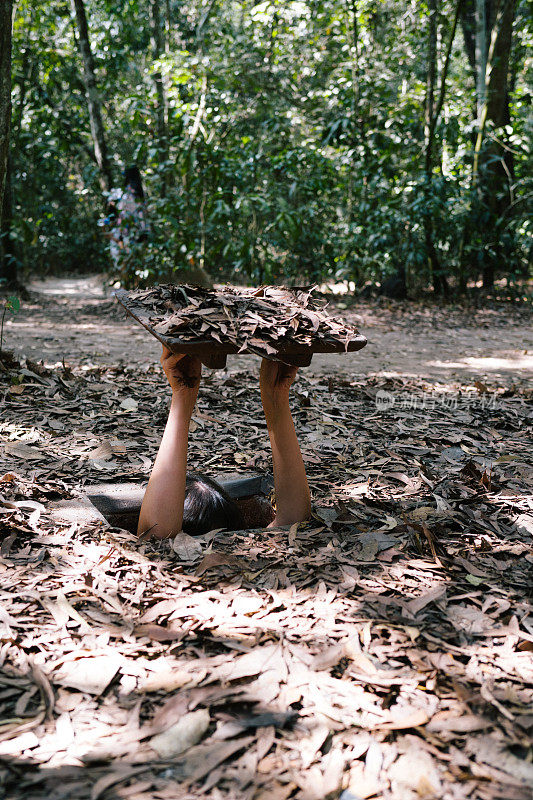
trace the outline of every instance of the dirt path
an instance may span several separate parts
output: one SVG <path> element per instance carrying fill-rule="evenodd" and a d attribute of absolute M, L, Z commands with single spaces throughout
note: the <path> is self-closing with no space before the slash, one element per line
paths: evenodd
<path fill-rule="evenodd" d="M 453 308 L 443 310 L 415 305 L 404 307 L 392 303 L 388 306 L 361 302 L 352 308 L 340 312 L 358 325 L 370 342 L 365 349 L 352 357 L 324 355 L 315 355 L 310 372 L 314 374 L 359 375 L 420 377 L 440 382 L 464 382 L 479 380 L 492 385 L 529 382 L 533 376 L 533 332 L 527 314 L 508 307 L 472 311 Z M 32 301 L 25 303 L 16 318 L 8 320 L 5 327 L 6 345 L 22 355 L 51 364 L 64 360 L 73 363 L 112 365 L 121 360 L 136 364 L 151 363 L 159 358 L 159 345 L 137 325 L 124 317 L 97 277 L 52 279 L 31 284 Z M 241 356 L 228 359 L 228 370 L 232 372 L 254 365 L 255 357 Z"/>

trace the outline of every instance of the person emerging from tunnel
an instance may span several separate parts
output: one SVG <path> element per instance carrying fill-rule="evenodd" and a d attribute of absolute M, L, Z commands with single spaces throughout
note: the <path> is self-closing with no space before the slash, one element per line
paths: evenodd
<path fill-rule="evenodd" d="M 150 534 L 158 538 L 172 537 L 181 531 L 196 535 L 220 528 L 234 530 L 244 527 L 238 507 L 217 483 L 201 476 L 187 475 L 187 451 L 189 426 L 199 389 L 201 374 L 201 362 L 197 357 L 174 354 L 164 346 L 161 362 L 172 390 L 172 399 L 167 423 L 142 504 L 137 531 L 142 535 Z M 263 359 L 260 371 L 260 391 L 272 450 L 276 506 L 275 517 L 270 526 L 290 525 L 308 519 L 311 508 L 309 487 L 289 405 L 289 391 L 298 368 Z"/>

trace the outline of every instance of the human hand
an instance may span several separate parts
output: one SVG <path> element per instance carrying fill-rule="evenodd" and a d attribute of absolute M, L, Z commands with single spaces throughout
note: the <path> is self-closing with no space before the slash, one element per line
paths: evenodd
<path fill-rule="evenodd" d="M 296 376 L 298 369 L 296 366 L 289 365 L 267 359 L 262 359 L 260 371 L 260 387 L 263 404 L 267 409 L 271 407 L 278 408 L 281 406 L 288 406 L 289 392 L 291 386 Z"/>
<path fill-rule="evenodd" d="M 200 383 L 201 373 L 201 364 L 200 359 L 196 356 L 172 353 L 164 344 L 161 358 L 161 362 L 163 369 L 171 387 L 173 395 L 173 399 L 179 399 L 184 405 L 190 417 L 192 413 L 196 400 Z"/>

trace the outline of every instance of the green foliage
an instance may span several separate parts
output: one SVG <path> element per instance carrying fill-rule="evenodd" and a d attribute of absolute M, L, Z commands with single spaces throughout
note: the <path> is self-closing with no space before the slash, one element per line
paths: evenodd
<path fill-rule="evenodd" d="M 159 4 L 171 13 L 165 24 L 166 51 L 154 59 L 150 26 L 150 0 L 85 0 L 110 152 L 118 185 L 124 164 L 136 162 L 144 176 L 151 229 L 150 241 L 137 245 L 113 272 L 106 244 L 96 224 L 105 206 L 92 151 L 88 113 L 69 3 L 65 0 L 20 0 L 15 21 L 13 111 L 15 234 L 22 265 L 42 273 L 59 270 L 107 270 L 126 285 L 160 280 L 202 265 L 215 280 L 269 281 L 379 280 L 405 266 L 411 287 L 430 284 L 423 222 L 430 214 L 441 268 L 457 285 L 478 277 L 483 254 L 495 243 L 478 235 L 479 221 L 490 211 L 472 188 L 474 84 L 459 32 L 453 48 L 446 98 L 436 132 L 435 164 L 430 185 L 424 172 L 424 122 L 427 8 L 424 4 L 394 0 L 348 4 L 337 0 L 177 3 Z M 531 231 L 526 212 L 532 183 L 528 171 L 529 91 L 524 52 L 532 36 L 526 25 L 526 5 L 520 4 L 512 62 L 511 122 L 505 129 L 491 132 L 513 150 L 512 205 L 501 221 L 495 257 L 501 259 L 500 274 L 524 276 L 531 247 Z M 156 73 L 164 77 L 168 150 L 158 141 Z M 455 5 L 447 0 L 440 5 L 439 42 L 446 42 Z M 439 44 L 438 57 L 441 69 L 445 44 Z"/>

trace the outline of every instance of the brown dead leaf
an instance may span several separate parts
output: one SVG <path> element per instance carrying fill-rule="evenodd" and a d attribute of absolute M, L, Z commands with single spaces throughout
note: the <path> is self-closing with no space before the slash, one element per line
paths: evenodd
<path fill-rule="evenodd" d="M 184 633 L 181 629 L 176 629 L 166 628 L 163 626 L 152 624 L 139 624 L 134 629 L 134 634 L 137 636 L 146 636 L 154 641 L 163 642 L 180 640 L 183 637 Z"/>
<path fill-rule="evenodd" d="M 192 748 L 188 751 L 185 759 L 175 762 L 177 770 L 181 772 L 190 782 L 195 782 L 199 781 L 214 770 L 218 765 L 237 752 L 244 750 L 254 741 L 255 737 L 251 736 L 234 741 L 218 743 L 206 743 Z"/>
<path fill-rule="evenodd" d="M 176 668 L 159 672 L 155 672 L 151 674 L 141 683 L 140 690 L 146 692 L 164 691 L 169 693 L 185 686 L 192 685 L 197 685 L 205 677 L 206 673 L 205 669 L 196 669 L 194 674 L 184 669 Z"/>
<path fill-rule="evenodd" d="M 430 717 L 424 709 L 411 707 L 407 707 L 395 708 L 393 707 L 389 718 L 380 722 L 378 727 L 388 730 L 401 730 L 418 727 L 424 725 L 429 721 Z"/>
<path fill-rule="evenodd" d="M 12 456 L 26 460 L 37 460 L 45 458 L 45 453 L 37 448 L 19 441 L 12 442 L 7 442 L 4 446 L 6 456 Z"/>
<path fill-rule="evenodd" d="M 203 548 L 201 542 L 194 537 L 182 531 L 176 535 L 172 542 L 172 548 L 179 558 L 185 561 L 193 561 L 201 555 Z"/>
<path fill-rule="evenodd" d="M 156 751 L 160 758 L 167 760 L 173 758 L 198 743 L 208 729 L 210 721 L 209 711 L 205 708 L 186 714 L 176 723 L 163 732 L 152 737 L 149 745 Z"/>
<path fill-rule="evenodd" d="M 423 750 L 411 748 L 408 752 L 400 756 L 391 767 L 389 774 L 392 784 L 405 800 L 424 798 L 433 798 L 442 796 L 442 785 L 440 777 L 435 761 L 431 755 Z"/>
<path fill-rule="evenodd" d="M 440 585 L 427 592 L 405 603 L 405 607 L 409 612 L 415 616 L 429 604 L 446 597 L 446 585 Z"/>
<path fill-rule="evenodd" d="M 100 461 L 104 461 L 110 459 L 113 455 L 113 449 L 109 440 L 103 440 L 100 445 L 88 453 L 87 456 L 90 460 Z"/>
<path fill-rule="evenodd" d="M 196 569 L 195 574 L 199 576 L 203 575 L 206 572 L 216 567 L 223 566 L 236 566 L 241 564 L 241 560 L 233 556 L 217 551 L 213 551 L 206 554 Z"/>

